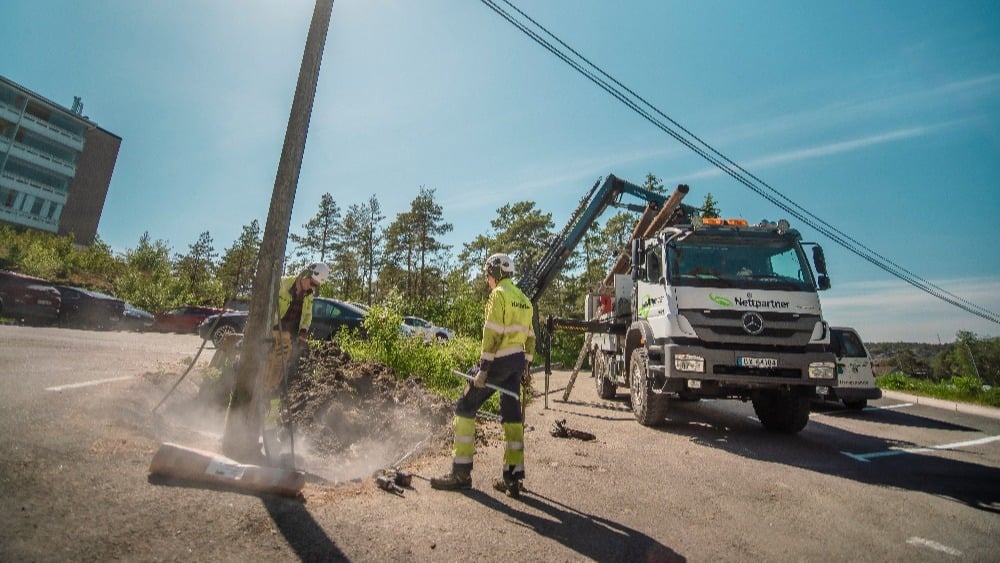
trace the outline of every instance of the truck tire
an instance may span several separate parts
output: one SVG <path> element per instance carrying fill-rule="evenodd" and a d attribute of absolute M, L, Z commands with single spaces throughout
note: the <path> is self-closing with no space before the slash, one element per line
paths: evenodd
<path fill-rule="evenodd" d="M 654 393 L 650 387 L 648 372 L 648 351 L 644 348 L 637 348 L 632 352 L 629 364 L 629 374 L 631 398 L 633 412 L 638 422 L 645 426 L 656 426 L 662 424 L 666 416 L 668 405 L 667 397 Z"/>
<path fill-rule="evenodd" d="M 593 374 L 595 381 L 596 392 L 600 398 L 605 400 L 612 399 L 616 396 L 617 390 L 617 385 L 608 378 L 609 370 L 608 360 L 605 354 L 598 349 L 594 349 L 593 356 L 591 363 Z"/>
<path fill-rule="evenodd" d="M 756 415 L 766 430 L 770 432 L 786 434 L 795 434 L 802 430 L 808 422 L 810 410 L 809 399 L 778 391 L 763 391 L 752 398 L 753 407 Z"/>

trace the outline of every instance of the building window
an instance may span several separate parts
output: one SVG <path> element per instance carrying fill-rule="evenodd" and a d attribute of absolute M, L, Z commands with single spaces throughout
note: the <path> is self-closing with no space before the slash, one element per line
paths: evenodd
<path fill-rule="evenodd" d="M 17 192 L 13 190 L 5 189 L 0 189 L 0 204 L 8 208 L 13 207 L 17 196 Z"/>
<path fill-rule="evenodd" d="M 32 205 L 31 210 L 32 215 L 40 216 L 42 208 L 45 202 L 45 200 L 35 197 Z"/>

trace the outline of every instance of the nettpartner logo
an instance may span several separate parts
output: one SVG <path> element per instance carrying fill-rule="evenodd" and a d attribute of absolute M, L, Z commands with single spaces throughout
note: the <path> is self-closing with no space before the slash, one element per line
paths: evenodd
<path fill-rule="evenodd" d="M 714 302 L 724 307 L 731 307 L 736 306 L 757 309 L 786 309 L 790 307 L 789 301 L 783 301 L 772 299 L 755 299 L 751 293 L 748 293 L 746 298 L 735 296 L 731 298 L 713 293 L 709 293 L 709 298 Z"/>

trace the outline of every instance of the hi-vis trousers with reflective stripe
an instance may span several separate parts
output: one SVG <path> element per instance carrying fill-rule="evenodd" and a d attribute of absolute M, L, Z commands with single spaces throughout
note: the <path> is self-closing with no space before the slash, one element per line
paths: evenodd
<path fill-rule="evenodd" d="M 475 417 L 478 410 L 495 391 L 489 388 L 476 388 L 470 383 L 457 403 L 454 421 L 453 471 L 457 473 L 468 473 L 472 470 L 475 451 Z M 504 456 L 504 474 L 519 479 L 524 479 L 524 432 L 520 401 L 506 394 L 500 394 L 500 413 L 506 441 Z M 511 391 L 520 396 L 521 377 L 527 365 L 524 355 L 520 354 L 495 361 L 490 365 L 487 382 Z"/>

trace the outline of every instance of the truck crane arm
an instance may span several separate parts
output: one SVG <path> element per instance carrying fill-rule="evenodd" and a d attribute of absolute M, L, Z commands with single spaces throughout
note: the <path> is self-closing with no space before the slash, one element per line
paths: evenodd
<path fill-rule="evenodd" d="M 666 195 L 654 192 L 610 174 L 603 182 L 599 179 L 583 198 L 561 232 L 552 239 L 545 254 L 534 266 L 524 272 L 517 283 L 518 286 L 537 308 L 538 300 L 564 266 L 568 258 L 587 231 L 608 206 L 624 208 L 636 211 L 644 211 L 647 207 L 621 202 L 622 196 L 629 194 L 657 207 L 663 206 L 668 199 Z"/>

